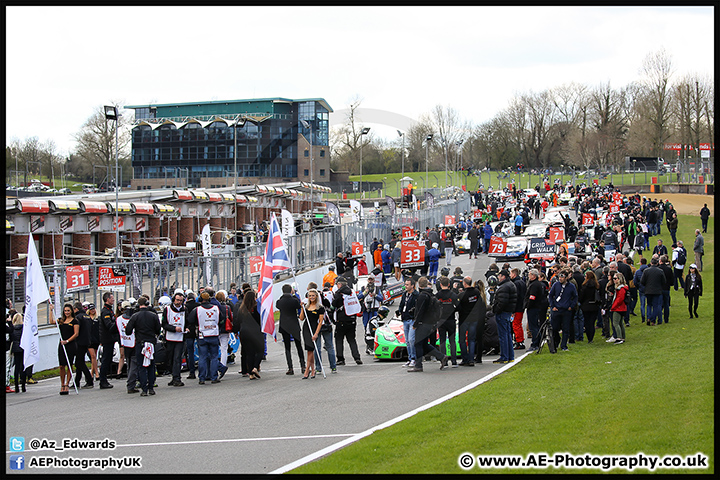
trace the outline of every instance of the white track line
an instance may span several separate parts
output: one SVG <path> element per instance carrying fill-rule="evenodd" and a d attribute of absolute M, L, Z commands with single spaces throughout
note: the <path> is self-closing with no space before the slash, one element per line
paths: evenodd
<path fill-rule="evenodd" d="M 507 364 L 477 381 L 427 404 L 406 413 L 348 438 L 290 463 L 271 472 L 268 474 L 279 474 L 284 473 L 329 454 L 368 436 L 374 432 L 390 426 L 401 421 L 411 417 L 420 412 L 440 404 L 448 400 L 482 384 L 511 368 L 528 355 L 534 352 L 527 352 L 511 363 Z"/>

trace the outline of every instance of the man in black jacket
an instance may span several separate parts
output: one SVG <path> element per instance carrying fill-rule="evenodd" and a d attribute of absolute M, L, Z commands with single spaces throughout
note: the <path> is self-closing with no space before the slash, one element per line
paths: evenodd
<path fill-rule="evenodd" d="M 477 260 L 477 256 L 479 245 L 479 232 L 477 228 L 477 224 L 473 222 L 472 227 L 468 233 L 468 239 L 470 240 L 470 244 L 469 259 L 474 255 Z"/>
<path fill-rule="evenodd" d="M 186 360 L 186 365 L 189 372 L 187 379 L 189 380 L 196 379 L 195 370 L 196 372 L 195 349 L 195 345 L 196 337 L 195 328 L 188 325 L 187 333 L 184 336 L 184 352 Z M 186 323 L 191 313 L 198 305 L 194 292 L 188 290 L 185 292 L 186 296 L 185 307 L 185 315 Z M 242 303 L 238 300 L 238 304 Z"/>
<path fill-rule="evenodd" d="M 92 321 L 85 311 L 80 301 L 76 301 L 73 306 L 75 313 L 75 317 L 81 327 L 76 341 L 77 347 L 75 362 L 76 373 L 75 380 L 76 387 L 80 387 L 81 376 L 84 374 L 86 383 L 81 387 L 85 389 L 93 388 L 93 378 L 90 371 L 87 366 L 85 359 L 88 348 L 91 342 L 91 335 Z"/>
<path fill-rule="evenodd" d="M 112 365 L 112 361 L 115 343 L 119 341 L 119 333 L 117 329 L 113 307 L 115 300 L 114 296 L 112 292 L 105 292 L 103 295 L 103 307 L 100 314 L 100 340 L 103 350 L 99 375 L 100 389 L 114 388 L 108 381 L 107 376 Z"/>
<path fill-rule="evenodd" d="M 545 320 L 544 318 L 540 319 L 539 314 L 543 301 L 543 297 L 547 297 L 544 286 L 539 280 L 539 271 L 536 269 L 531 269 L 528 274 L 529 281 L 525 295 L 524 301 L 524 305 L 527 310 L 528 324 L 531 334 L 531 344 L 530 351 L 534 351 L 538 349 L 540 340 L 539 335 L 539 329 L 541 322 Z"/>
<path fill-rule="evenodd" d="M 662 294 L 666 280 L 664 271 L 659 268 L 659 262 L 657 258 L 653 257 L 650 262 L 650 267 L 646 268 L 643 273 L 640 281 L 644 288 L 644 292 L 647 299 L 648 306 L 647 321 L 647 325 L 651 326 L 662 321 Z"/>
<path fill-rule="evenodd" d="M 438 343 L 441 349 L 446 347 L 446 335 L 449 339 L 451 357 L 452 368 L 457 367 L 456 324 L 456 313 L 458 306 L 458 295 L 450 287 L 450 278 L 442 276 L 438 280 L 440 290 L 435 294 L 442 307 L 442 312 L 441 317 L 442 321 L 438 328 L 438 334 L 439 338 Z"/>
<path fill-rule="evenodd" d="M 524 342 L 525 340 L 522 322 L 524 313 L 524 302 L 526 290 L 526 285 L 520 274 L 519 268 L 514 268 L 510 270 L 510 278 L 516 287 L 517 298 L 514 311 L 512 324 L 515 340 L 514 349 L 521 350 L 526 348 Z"/>
<path fill-rule="evenodd" d="M 498 286 L 493 299 L 493 312 L 495 313 L 498 332 L 500 351 L 500 357 L 492 363 L 509 363 L 514 361 L 514 353 L 512 339 L 512 317 L 517 301 L 517 290 L 515 285 L 510 279 L 510 273 L 503 268 L 498 275 Z"/>
<path fill-rule="evenodd" d="M 405 291 L 402 295 L 397 313 L 399 314 L 403 323 L 403 329 L 405 338 L 408 357 L 408 361 L 402 367 L 414 367 L 415 363 L 414 332 L 412 328 L 414 317 L 416 302 L 419 293 L 415 289 L 415 284 L 416 280 L 412 277 L 409 277 L 404 280 Z"/>
<path fill-rule="evenodd" d="M 668 253 L 667 247 L 664 245 L 662 239 L 658 239 L 657 241 L 657 245 L 655 246 L 653 250 L 652 255 L 656 255 L 657 254 L 659 256 L 663 255 L 667 255 Z"/>
<path fill-rule="evenodd" d="M 336 280 L 336 284 L 338 288 L 333 297 L 332 305 L 335 309 L 336 319 L 335 339 L 336 349 L 336 365 L 345 365 L 343 340 L 345 339 L 350 347 L 351 354 L 359 366 L 363 363 L 359 353 L 356 341 L 356 328 L 357 316 L 345 314 L 345 297 L 354 294 L 348 285 L 345 277 L 339 276 Z"/>
<path fill-rule="evenodd" d="M 660 256 L 660 263 L 659 267 L 663 272 L 665 276 L 665 283 L 663 284 L 662 295 L 662 306 L 663 316 L 658 318 L 658 325 L 661 325 L 664 316 L 664 323 L 669 323 L 670 303 L 670 289 L 672 288 L 674 281 L 674 274 L 673 269 L 671 266 L 667 255 Z"/>
<path fill-rule="evenodd" d="M 408 369 L 408 372 L 423 372 L 422 360 L 425 355 L 431 355 L 438 359 L 441 363 L 441 370 L 447 367 L 448 356 L 442 353 L 428 342 L 428 336 L 435 333 L 436 329 L 435 327 L 440 318 L 433 318 L 430 307 L 433 296 L 432 288 L 429 288 L 429 283 L 427 277 L 422 277 L 418 280 L 419 292 L 416 304 L 414 319 L 412 328 L 415 330 L 415 340 L 416 362 L 413 368 Z"/>
<path fill-rule="evenodd" d="M 166 353 L 170 369 L 172 373 L 172 379 L 167 385 L 179 387 L 184 386 L 181 377 L 181 361 L 184 342 L 184 336 L 189 330 L 186 326 L 184 301 L 185 299 L 184 294 L 179 291 L 173 294 L 172 304 L 163 308 L 162 313 L 162 326 L 165 332 L 166 349 Z"/>
<path fill-rule="evenodd" d="M 292 294 L 292 287 L 288 284 L 283 284 L 282 289 L 283 295 L 276 301 L 276 306 L 280 313 L 279 324 L 279 332 L 282 336 L 284 345 L 286 361 L 288 368 L 286 375 L 294 375 L 291 351 L 291 346 L 293 339 L 297 349 L 301 367 L 301 372 L 305 372 L 305 361 L 303 357 L 303 349 L 301 339 L 301 331 L 298 317 L 298 313 L 302 306 L 299 299 Z"/>
<path fill-rule="evenodd" d="M 460 366 L 475 366 L 474 358 L 476 344 L 477 326 L 479 321 L 480 311 L 479 303 L 483 301 L 478 289 L 472 285 L 472 277 L 466 276 L 463 280 L 463 291 L 458 297 L 458 325 L 461 356 L 461 361 Z"/>
<path fill-rule="evenodd" d="M 129 335 L 135 331 L 135 350 L 138 373 L 138 378 L 142 392 L 140 396 L 155 395 L 154 387 L 156 375 L 154 356 L 154 349 L 156 344 L 157 336 L 160 332 L 160 322 L 158 316 L 152 309 L 148 308 L 148 302 L 146 298 L 142 296 L 138 299 L 138 303 L 139 310 L 132 315 L 125 329 L 125 333 Z"/>

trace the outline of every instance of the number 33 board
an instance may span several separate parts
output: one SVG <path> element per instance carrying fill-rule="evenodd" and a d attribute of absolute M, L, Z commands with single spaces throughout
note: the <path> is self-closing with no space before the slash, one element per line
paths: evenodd
<path fill-rule="evenodd" d="M 420 266 L 424 265 L 425 253 L 425 248 L 417 241 L 401 241 L 401 268 Z"/>

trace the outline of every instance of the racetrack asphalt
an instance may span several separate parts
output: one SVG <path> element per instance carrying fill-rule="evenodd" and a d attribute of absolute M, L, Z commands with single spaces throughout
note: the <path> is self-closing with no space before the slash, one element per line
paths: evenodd
<path fill-rule="evenodd" d="M 10 456 L 24 454 L 25 469 L 38 473 L 117 473 L 118 469 L 40 468 L 29 466 L 43 457 L 72 459 L 140 457 L 141 468 L 119 470 L 128 473 L 210 474 L 217 473 L 258 474 L 283 471 L 284 467 L 406 414 L 470 385 L 506 366 L 491 363 L 498 356 L 488 356 L 474 367 L 449 368 L 441 371 L 437 361 L 425 362 L 423 373 L 409 375 L 401 362 L 379 362 L 364 353 L 362 322 L 358 322 L 357 340 L 364 364 L 356 366 L 345 344 L 346 364 L 325 379 L 319 371 L 315 379 L 302 380 L 296 348 L 292 348 L 295 375 L 288 377 L 282 342 L 269 340 L 267 358 L 262 364 L 261 379 L 252 381 L 239 375 L 239 362 L 231 366 L 221 383 L 200 385 L 183 373 L 184 387 L 168 387 L 170 376 L 157 377 L 157 395 L 145 397 L 126 393 L 125 380 L 111 380 L 115 388 L 73 391 L 67 396 L 58 395 L 60 384 L 58 377 L 27 386 L 27 393 L 6 394 L 6 471 L 10 472 Z M 117 443 L 113 450 L 31 450 L 31 439 L 46 439 L 61 443 L 63 439 L 102 440 L 107 438 Z M 475 260 L 465 255 L 452 257 L 451 273 L 457 265 L 475 280 L 481 278 L 493 260 L 482 254 Z M 25 452 L 12 451 L 10 437 L 24 437 Z M 524 268 L 523 262 L 511 262 L 512 267 Z M 516 351 L 516 363 L 524 351 Z M 445 259 L 440 259 L 440 269 L 445 265 Z"/>

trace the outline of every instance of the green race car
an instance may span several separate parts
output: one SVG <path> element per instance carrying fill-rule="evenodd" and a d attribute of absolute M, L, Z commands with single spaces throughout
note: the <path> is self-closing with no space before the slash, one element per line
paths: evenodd
<path fill-rule="evenodd" d="M 373 353 L 375 358 L 383 360 L 394 360 L 407 359 L 408 355 L 406 342 L 403 327 L 403 322 L 394 318 L 387 323 L 378 327 L 375 332 Z M 458 331 L 456 328 L 456 337 L 455 341 L 457 358 L 460 358 L 460 347 L 458 335 Z M 445 354 L 451 356 L 450 344 L 449 339 L 446 339 Z"/>

